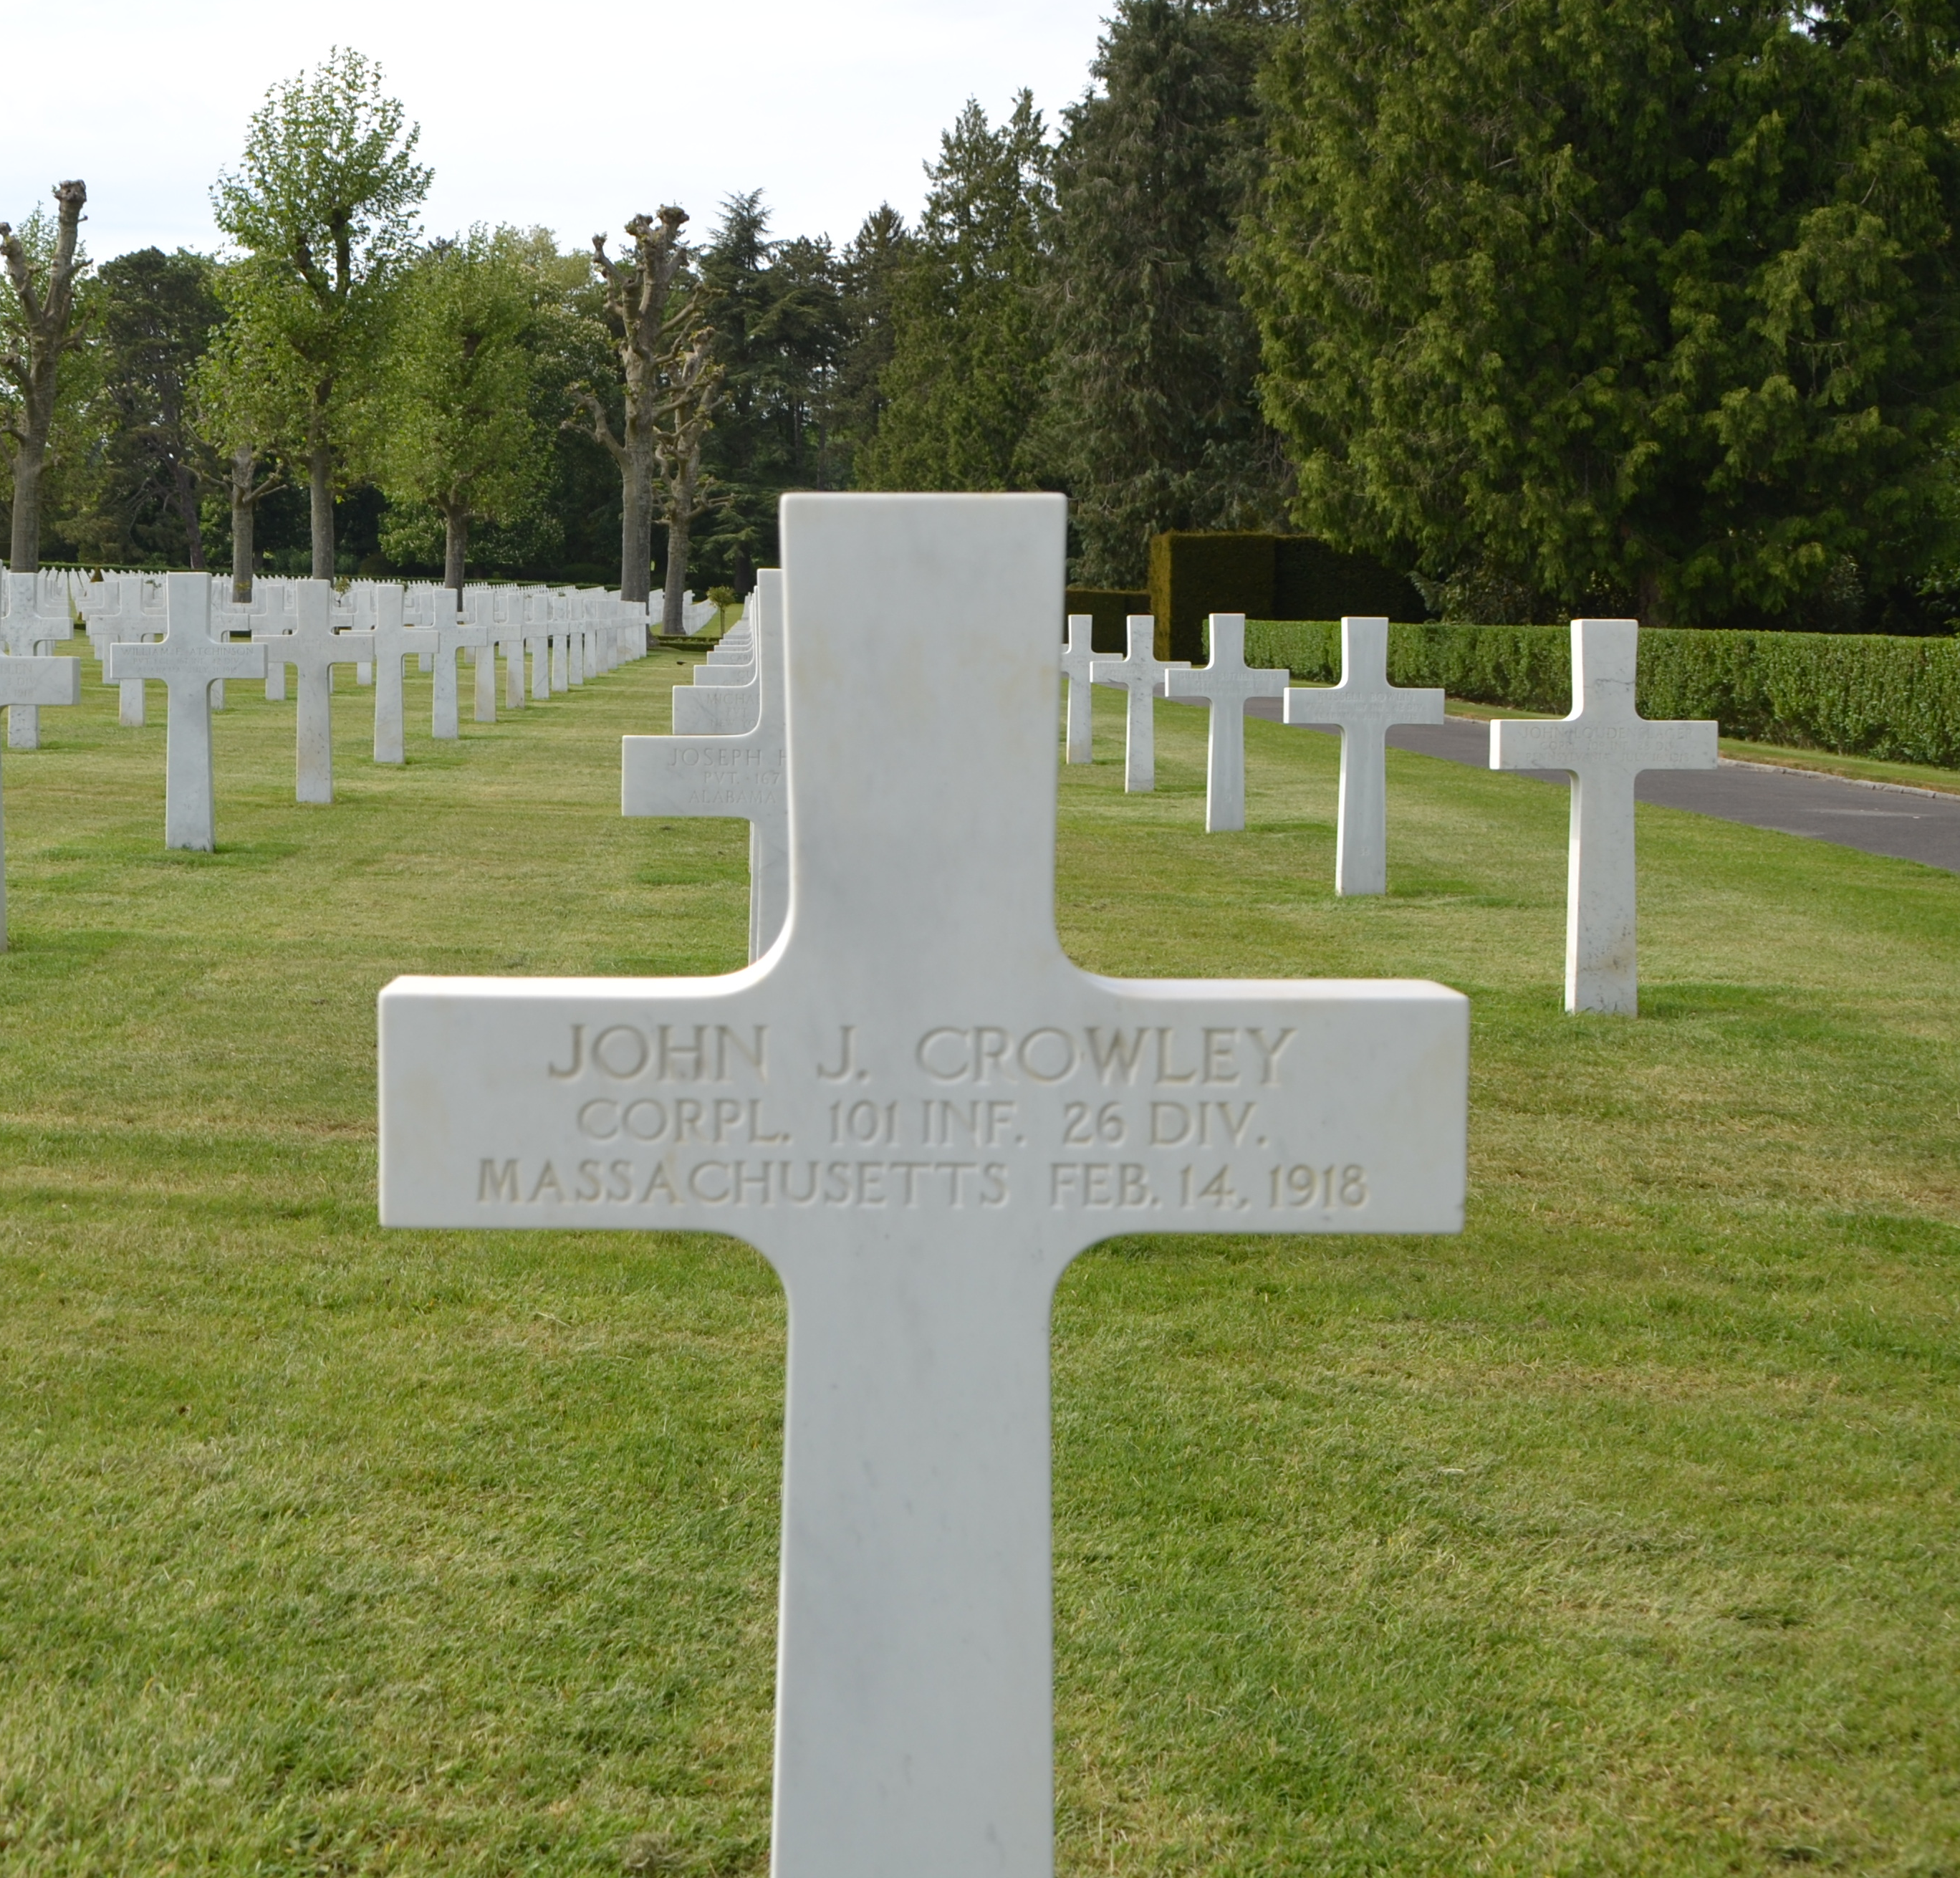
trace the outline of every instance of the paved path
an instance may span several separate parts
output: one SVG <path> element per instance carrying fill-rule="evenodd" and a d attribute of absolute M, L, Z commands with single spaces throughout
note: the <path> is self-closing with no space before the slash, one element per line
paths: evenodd
<path fill-rule="evenodd" d="M 1725 759 L 1714 772 L 1648 772 L 1637 778 L 1637 799 L 1788 834 L 1818 839 L 1960 873 L 1960 797 Z M 1481 768 L 1488 767 L 1488 727 L 1482 720 L 1452 718 L 1440 726 L 1399 726 L 1389 734 L 1390 746 Z M 1247 707 L 1255 715 L 1278 721 L 1282 713 L 1278 699 L 1255 699 Z M 1518 772 L 1550 782 L 1567 783 L 1563 772 Z"/>

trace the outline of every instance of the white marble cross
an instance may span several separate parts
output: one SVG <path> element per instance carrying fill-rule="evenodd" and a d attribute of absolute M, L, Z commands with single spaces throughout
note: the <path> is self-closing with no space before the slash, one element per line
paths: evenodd
<path fill-rule="evenodd" d="M 432 689 L 431 737 L 448 741 L 460 739 L 458 652 L 475 649 L 479 658 L 495 661 L 488 628 L 469 623 L 439 604 L 433 630 L 436 635 Z M 492 673 L 491 708 L 494 721 L 494 676 Z"/>
<path fill-rule="evenodd" d="M 1092 661 L 1093 615 L 1071 614 L 1066 620 L 1067 637 L 1060 662 L 1067 683 L 1065 713 L 1064 760 L 1071 765 L 1093 762 Z"/>
<path fill-rule="evenodd" d="M 268 658 L 293 666 L 297 673 L 296 752 L 296 801 L 307 804 L 331 804 L 333 799 L 332 748 L 332 667 L 356 664 L 358 655 L 348 635 L 333 630 L 333 594 L 331 584 L 323 580 L 296 580 L 291 587 L 293 625 L 289 632 L 255 634 L 254 643 L 265 648 Z"/>
<path fill-rule="evenodd" d="M 1127 692 L 1125 792 L 1147 792 L 1154 790 L 1154 701 L 1157 689 L 1169 671 L 1188 669 L 1188 661 L 1160 661 L 1154 654 L 1155 621 L 1149 614 L 1127 616 L 1128 656 L 1122 660 L 1097 657 L 1091 664 L 1092 682 L 1122 689 Z"/>
<path fill-rule="evenodd" d="M 552 695 L 553 688 L 551 674 L 551 633 L 549 596 L 535 590 L 520 595 L 524 612 L 524 642 L 530 658 L 531 681 L 530 696 L 533 701 L 547 701 Z"/>
<path fill-rule="evenodd" d="M 9 657 L 30 657 L 74 635 L 73 615 L 65 595 L 47 591 L 38 575 L 8 572 L 5 577 L 4 611 L 0 611 L 0 642 Z M 35 750 L 40 747 L 38 705 L 25 701 L 8 706 L 8 746 L 18 750 Z"/>
<path fill-rule="evenodd" d="M 409 656 L 435 649 L 438 635 L 434 628 L 409 626 L 404 623 L 405 594 L 399 585 L 387 584 L 374 590 L 371 596 L 372 625 L 342 635 L 355 648 L 361 660 L 374 664 L 375 692 L 372 758 L 377 763 L 398 765 L 405 762 L 405 705 L 403 662 Z"/>
<path fill-rule="evenodd" d="M 1245 615 L 1214 613 L 1209 616 L 1209 663 L 1202 668 L 1172 668 L 1166 679 L 1166 696 L 1178 701 L 1204 701 L 1209 705 L 1206 832 L 1236 832 L 1245 828 L 1245 706 L 1252 698 L 1284 696 L 1290 680 L 1290 670 L 1247 667 L 1244 663 Z"/>
<path fill-rule="evenodd" d="M 1719 724 L 1708 721 L 1650 721 L 1638 717 L 1635 701 L 1638 624 L 1634 620 L 1574 619 L 1570 622 L 1574 707 L 1561 721 L 1494 721 L 1491 726 L 1490 762 L 1493 769 L 1563 769 L 1570 776 L 1565 1003 L 1567 1011 L 1636 1015 L 1638 1006 L 1636 946 L 1635 779 L 1645 769 L 1715 769 L 1719 762 Z"/>
<path fill-rule="evenodd" d="M 1057 663 L 1066 514 L 1058 495 L 810 495 L 782 499 L 791 845 L 791 912 L 784 937 L 759 962 L 722 978 L 396 980 L 380 994 L 380 1193 L 388 1226 L 706 1230 L 739 1235 L 763 1252 L 786 1287 L 789 1330 L 772 1872 L 778 1878 L 1042 1878 L 1053 1869 L 1049 1343 L 1053 1291 L 1076 1253 L 1116 1233 L 1454 1232 L 1463 1218 L 1468 1005 L 1441 985 L 1414 982 L 1119 980 L 1083 972 L 1064 955 L 1055 931 Z"/>
<path fill-rule="evenodd" d="M 11 710 L 30 707 L 75 705 L 81 702 L 81 663 L 70 657 L 10 654 L 0 658 L 0 705 Z M 0 816 L 0 953 L 7 947 L 4 819 Z"/>
<path fill-rule="evenodd" d="M 1382 895 L 1386 892 L 1386 736 L 1390 726 L 1399 724 L 1440 724 L 1445 721 L 1446 693 L 1441 689 L 1393 686 L 1386 674 L 1388 622 L 1386 619 L 1345 617 L 1341 622 L 1343 659 L 1341 683 L 1332 687 L 1292 687 L 1284 692 L 1284 721 L 1290 725 L 1339 727 L 1341 736 L 1335 880 L 1337 895 Z"/>
<path fill-rule="evenodd" d="M 164 631 L 161 584 L 155 577 L 135 574 L 108 575 L 84 597 L 84 626 L 97 660 L 106 672 L 107 647 L 112 643 L 137 641 Z M 143 727 L 145 721 L 145 687 L 142 681 L 131 680 L 119 686 L 119 722 L 123 727 Z M 145 607 L 146 590 L 154 588 L 159 604 L 153 613 Z"/>
<path fill-rule="evenodd" d="M 210 716 L 210 687 L 226 678 L 263 678 L 268 656 L 262 645 L 219 642 L 210 635 L 212 582 L 205 574 L 171 574 L 167 577 L 166 631 L 155 643 L 112 645 L 107 649 L 107 671 L 111 683 L 133 679 L 161 680 L 167 690 L 165 847 L 209 851 L 215 848 L 215 795 Z"/>
<path fill-rule="evenodd" d="M 786 784 L 781 570 L 765 569 L 757 573 L 762 620 L 758 667 L 759 719 L 746 734 L 718 736 L 627 737 L 622 740 L 622 813 L 629 816 L 721 816 L 746 818 L 750 826 L 749 958 L 754 962 L 775 942 L 787 917 L 789 893 L 788 807 Z"/>

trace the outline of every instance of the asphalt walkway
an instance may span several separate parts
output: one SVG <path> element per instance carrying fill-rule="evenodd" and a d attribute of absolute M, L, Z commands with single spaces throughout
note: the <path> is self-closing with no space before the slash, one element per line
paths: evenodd
<path fill-rule="evenodd" d="M 1787 834 L 1816 839 L 1960 873 L 1960 797 L 1724 759 L 1715 772 L 1644 772 L 1636 783 L 1637 799 Z M 1389 733 L 1390 746 L 1482 769 L 1488 766 L 1488 725 L 1481 720 L 1452 717 L 1440 726 L 1398 726 Z M 1251 700 L 1250 712 L 1274 721 L 1281 720 L 1281 700 Z M 1547 782 L 1569 783 L 1563 772 L 1516 772 Z"/>

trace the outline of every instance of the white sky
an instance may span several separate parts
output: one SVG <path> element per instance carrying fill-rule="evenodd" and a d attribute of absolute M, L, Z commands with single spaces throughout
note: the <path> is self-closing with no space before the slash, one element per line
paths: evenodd
<path fill-rule="evenodd" d="M 422 129 L 419 156 L 436 171 L 424 224 L 436 234 L 479 221 L 549 226 L 567 247 L 670 200 L 689 209 L 700 239 L 730 193 L 762 188 L 777 235 L 828 233 L 841 243 L 882 199 L 913 215 L 924 194 L 921 166 L 969 95 L 998 120 L 1020 87 L 1030 87 L 1048 121 L 1084 89 L 1106 0 L 536 0 L 436 5 L 425 0 L 343 0 L 319 8 L 235 0 L 71 0 L 32 8 L 7 7 L 8 103 L 0 115 L 0 219 L 21 221 L 58 180 L 80 176 L 90 189 L 84 243 L 98 262 L 140 246 L 216 247 L 207 193 L 219 169 L 236 163 L 248 119 L 272 83 L 317 63 L 337 40 L 382 63 L 387 86 Z"/>

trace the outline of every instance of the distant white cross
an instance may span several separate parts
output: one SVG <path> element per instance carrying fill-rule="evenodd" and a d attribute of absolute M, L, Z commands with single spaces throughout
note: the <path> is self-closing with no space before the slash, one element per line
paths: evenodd
<path fill-rule="evenodd" d="M 1092 661 L 1093 615 L 1071 614 L 1066 622 L 1067 638 L 1061 659 L 1061 668 L 1067 680 L 1064 760 L 1072 765 L 1093 762 Z"/>
<path fill-rule="evenodd" d="M 293 610 L 291 631 L 255 634 L 253 643 L 264 648 L 269 659 L 292 666 L 297 673 L 296 752 L 296 800 L 300 803 L 326 804 L 332 802 L 332 667 L 356 664 L 359 654 L 349 635 L 333 630 L 333 596 L 331 584 L 324 580 L 296 580 L 290 590 Z"/>
<path fill-rule="evenodd" d="M 1398 687 L 1390 683 L 1386 673 L 1388 622 L 1385 619 L 1348 617 L 1342 619 L 1342 679 L 1335 687 L 1290 687 L 1284 693 L 1284 721 L 1289 725 L 1338 726 L 1341 736 L 1335 883 L 1339 896 L 1384 894 L 1386 890 L 1386 736 L 1389 727 L 1400 724 L 1440 724 L 1445 721 L 1446 696 L 1442 689 Z"/>
<path fill-rule="evenodd" d="M 126 574 L 107 576 L 85 594 L 82 602 L 85 628 L 97 658 L 106 673 L 107 647 L 112 643 L 137 641 L 161 632 L 164 624 L 161 583 L 153 576 Z M 119 723 L 124 727 L 142 727 L 145 721 L 144 684 L 140 681 L 128 681 L 119 686 Z M 145 605 L 151 590 L 154 590 L 157 603 L 153 611 Z"/>
<path fill-rule="evenodd" d="M 391 584 L 377 588 L 371 595 L 372 624 L 342 635 L 356 648 L 358 657 L 373 664 L 376 674 L 372 759 L 377 763 L 399 765 L 405 762 L 404 727 L 405 705 L 403 660 L 408 657 L 436 648 L 438 635 L 433 627 L 412 627 L 404 624 L 405 597 L 402 587 Z"/>
<path fill-rule="evenodd" d="M 1570 623 L 1574 708 L 1562 721 L 1494 721 L 1491 726 L 1491 766 L 1494 769 L 1564 769 L 1570 777 L 1565 1007 L 1567 1011 L 1631 1015 L 1637 1014 L 1637 897 L 1634 830 L 1634 780 L 1645 769 L 1715 769 L 1719 762 L 1719 724 L 1709 721 L 1647 721 L 1639 717 L 1634 702 L 1639 625 L 1634 620 L 1574 619 Z"/>
<path fill-rule="evenodd" d="M 1247 668 L 1244 661 L 1245 615 L 1214 613 L 1209 618 L 1210 657 L 1208 666 L 1200 668 L 1179 667 L 1167 673 L 1166 695 L 1172 700 L 1207 702 L 1209 705 L 1206 832 L 1234 832 L 1245 828 L 1245 706 L 1253 697 L 1282 697 L 1287 691 L 1291 673 L 1284 669 Z"/>
<path fill-rule="evenodd" d="M 1064 589 L 1064 504 L 1055 495 L 799 495 L 782 500 L 791 827 L 791 906 L 784 935 L 760 962 L 719 979 L 397 979 L 380 996 L 380 1211 L 388 1226 L 711 1230 L 746 1238 L 776 1268 L 789 1300 L 772 1866 L 778 1878 L 1045 1878 L 1053 1860 L 1049 1338 L 1055 1284 L 1079 1250 L 1119 1232 L 1452 1232 L 1462 1221 L 1468 1007 L 1443 987 L 1418 982 L 1114 979 L 1082 972 L 1055 933 L 1058 600 Z"/>
<path fill-rule="evenodd" d="M 81 664 L 78 659 L 65 657 L 10 654 L 0 658 L 0 705 L 12 710 L 30 707 L 74 705 L 81 702 Z M 0 952 L 7 947 L 4 819 L 0 817 Z"/>
<path fill-rule="evenodd" d="M 744 818 L 750 823 L 749 959 L 756 960 L 774 944 L 788 915 L 789 892 L 788 817 L 780 570 L 768 569 L 757 574 L 761 616 L 758 722 L 746 734 L 718 736 L 628 737 L 622 740 L 622 813 L 629 816 L 697 816 Z"/>
<path fill-rule="evenodd" d="M 215 848 L 215 795 L 210 716 L 210 687 L 226 678 L 264 677 L 267 654 L 262 645 L 221 643 L 210 636 L 211 581 L 205 574 L 172 574 L 167 576 L 166 632 L 155 643 L 116 643 L 108 647 L 107 670 L 112 683 L 131 679 L 161 680 L 167 691 L 165 847 L 209 851 Z"/>
<path fill-rule="evenodd" d="M 74 635 L 73 615 L 65 594 L 50 591 L 36 573 L 8 573 L 5 576 L 5 612 L 0 612 L 0 641 L 9 657 L 30 657 Z M 8 706 L 8 746 L 18 750 L 35 750 L 40 747 L 38 706 L 25 701 Z"/>
<path fill-rule="evenodd" d="M 1124 689 L 1127 693 L 1125 792 L 1147 792 L 1154 790 L 1154 699 L 1157 687 L 1171 670 L 1188 669 L 1188 661 L 1160 661 L 1154 654 L 1155 621 L 1151 615 L 1127 616 L 1128 654 L 1122 660 L 1097 657 L 1091 664 L 1092 681 Z"/>
<path fill-rule="evenodd" d="M 480 659 L 495 662 L 488 628 L 468 623 L 439 606 L 434 631 L 436 635 L 432 690 L 431 737 L 447 740 L 460 739 L 457 654 L 463 650 L 475 650 Z M 494 721 L 494 673 L 491 708 Z"/>

